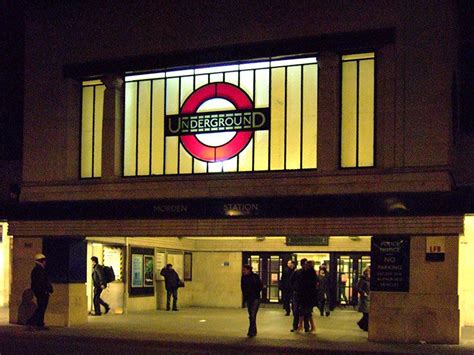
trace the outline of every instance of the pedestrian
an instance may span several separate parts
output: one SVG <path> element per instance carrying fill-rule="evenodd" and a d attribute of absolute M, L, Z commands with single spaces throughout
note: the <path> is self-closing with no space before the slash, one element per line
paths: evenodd
<path fill-rule="evenodd" d="M 289 330 L 292 332 L 299 330 L 300 309 L 300 305 L 302 301 L 302 295 L 300 291 L 300 287 L 302 274 L 304 270 L 307 260 L 306 258 L 302 258 L 300 261 L 301 268 L 294 272 L 291 278 L 291 286 L 293 290 L 293 296 L 292 300 L 293 306 L 293 321 L 292 328 Z M 304 326 L 305 331 L 309 331 L 309 318 L 303 316 L 303 320 Z"/>
<path fill-rule="evenodd" d="M 357 289 L 359 296 L 358 311 L 363 314 L 362 318 L 357 323 L 360 329 L 365 330 L 363 331 L 368 331 L 369 319 L 370 297 L 370 266 L 367 266 L 364 270 L 362 275 L 357 285 Z"/>
<path fill-rule="evenodd" d="M 288 316 L 290 315 L 291 306 L 293 293 L 293 290 L 291 282 L 291 278 L 296 268 L 296 263 L 292 260 L 288 260 L 287 266 L 283 271 L 282 276 L 280 280 L 279 287 L 282 292 L 282 297 L 283 307 L 285 311 L 285 315 Z"/>
<path fill-rule="evenodd" d="M 246 303 L 249 316 L 249 327 L 247 335 L 249 337 L 253 337 L 257 335 L 256 317 L 259 307 L 261 292 L 263 288 L 263 284 L 260 278 L 257 274 L 252 271 L 252 266 L 246 264 L 242 266 L 241 288 L 243 297 L 243 301 Z"/>
<path fill-rule="evenodd" d="M 53 287 L 49 281 L 46 269 L 46 256 L 40 253 L 35 255 L 35 266 L 31 272 L 31 289 L 36 298 L 37 306 L 32 316 L 28 319 L 26 323 L 32 329 L 47 330 L 49 329 L 45 326 L 44 319 L 45 313 L 48 305 L 50 294 L 53 294 Z"/>
<path fill-rule="evenodd" d="M 344 305 L 348 305 L 348 300 L 346 294 L 347 275 L 343 272 L 339 272 L 338 283 L 338 300 L 340 305 L 342 305 L 342 301 L 344 301 Z"/>
<path fill-rule="evenodd" d="M 329 281 L 326 272 L 326 268 L 320 268 L 318 277 L 317 298 L 317 303 L 319 311 L 321 316 L 325 315 L 328 316 L 330 315 L 329 294 Z"/>
<path fill-rule="evenodd" d="M 316 297 L 316 286 L 318 282 L 318 278 L 315 270 L 313 261 L 307 261 L 302 270 L 303 270 L 296 286 L 299 297 L 298 308 L 299 320 L 297 330 L 301 330 L 305 327 L 305 332 L 315 332 L 316 329 L 312 315 L 313 308 Z M 309 323 L 310 327 L 305 324 Z"/>
<path fill-rule="evenodd" d="M 173 298 L 172 311 L 178 311 L 177 305 L 178 295 L 178 289 L 182 283 L 177 272 L 173 269 L 173 265 L 169 263 L 162 269 L 160 273 L 165 279 L 165 287 L 167 292 L 166 311 L 170 311 L 171 296 Z"/>
<path fill-rule="evenodd" d="M 101 298 L 101 294 L 103 290 L 107 287 L 103 266 L 98 263 L 98 259 L 96 256 L 92 256 L 91 258 L 93 270 L 92 275 L 94 290 L 93 305 L 94 303 L 94 312 L 93 316 L 98 316 L 102 315 L 100 306 L 102 305 L 105 309 L 105 315 L 110 311 L 110 306 Z"/>

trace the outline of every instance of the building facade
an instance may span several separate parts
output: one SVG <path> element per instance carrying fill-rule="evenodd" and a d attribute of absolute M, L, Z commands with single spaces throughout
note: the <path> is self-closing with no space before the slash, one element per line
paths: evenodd
<path fill-rule="evenodd" d="M 297 254 L 317 254 L 339 272 L 354 259 L 357 266 L 370 255 L 374 273 L 370 315 L 370 341 L 458 343 L 462 326 L 473 325 L 469 253 L 473 247 L 468 188 L 469 173 L 462 173 L 456 149 L 455 84 L 458 46 L 455 1 L 301 2 L 196 1 L 184 2 L 101 2 L 72 3 L 29 9 L 26 16 L 24 153 L 21 201 L 9 220 L 9 233 L 14 236 L 10 317 L 13 323 L 23 290 L 27 288 L 30 260 L 37 251 L 46 252 L 61 302 L 51 304 L 50 322 L 66 325 L 86 322 L 88 309 L 87 260 L 98 253 L 103 263 L 113 263 L 120 276 L 115 284 L 117 311 L 162 308 L 158 267 L 172 260 L 187 281 L 184 305 L 209 306 L 208 295 L 226 285 L 226 294 L 213 306 L 238 307 L 241 301 L 238 285 L 241 264 L 249 261 L 269 274 L 267 299 L 278 298 L 272 274 L 272 254 L 281 262 Z M 207 269 L 216 272 L 210 279 Z"/>

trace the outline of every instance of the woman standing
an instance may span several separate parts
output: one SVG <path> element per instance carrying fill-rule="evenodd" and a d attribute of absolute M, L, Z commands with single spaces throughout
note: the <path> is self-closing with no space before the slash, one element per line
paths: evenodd
<path fill-rule="evenodd" d="M 369 317 L 370 296 L 369 298 L 370 290 L 370 266 L 367 266 L 364 270 L 362 275 L 357 285 L 358 295 L 359 293 L 359 298 L 358 311 L 363 314 L 362 318 L 357 323 L 360 329 L 365 330 L 363 331 L 368 331 Z"/>

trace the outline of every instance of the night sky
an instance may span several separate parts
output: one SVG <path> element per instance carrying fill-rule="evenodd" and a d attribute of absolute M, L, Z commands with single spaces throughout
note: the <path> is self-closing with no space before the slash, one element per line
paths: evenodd
<path fill-rule="evenodd" d="M 33 3 L 45 6 L 55 2 L 55 0 L 0 0 L 0 46 L 1 50 L 0 63 L 0 160 L 14 160 L 21 159 L 22 149 L 23 86 L 23 45 L 24 41 L 23 8 L 26 3 Z M 461 40 L 460 65 L 461 74 L 458 78 L 458 83 L 460 90 L 459 97 L 460 129 L 474 133 L 474 0 L 458 0 L 459 8 L 459 19 Z"/>

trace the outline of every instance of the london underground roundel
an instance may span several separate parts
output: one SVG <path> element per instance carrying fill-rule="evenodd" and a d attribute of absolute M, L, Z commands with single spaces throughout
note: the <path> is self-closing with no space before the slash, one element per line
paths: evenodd
<path fill-rule="evenodd" d="M 247 94 L 237 86 L 223 82 L 206 84 L 193 92 L 186 100 L 182 106 L 179 115 L 168 115 L 167 135 L 179 135 L 182 146 L 194 157 L 205 162 L 218 162 L 227 160 L 237 155 L 247 146 L 253 135 L 253 131 L 257 129 L 268 129 L 268 109 L 254 109 L 253 103 Z M 232 111 L 199 112 L 199 108 L 214 99 L 222 99 L 231 103 L 236 108 Z M 228 136 L 217 146 L 205 143 L 197 137 L 204 133 L 221 133 L 230 132 L 235 133 Z"/>

